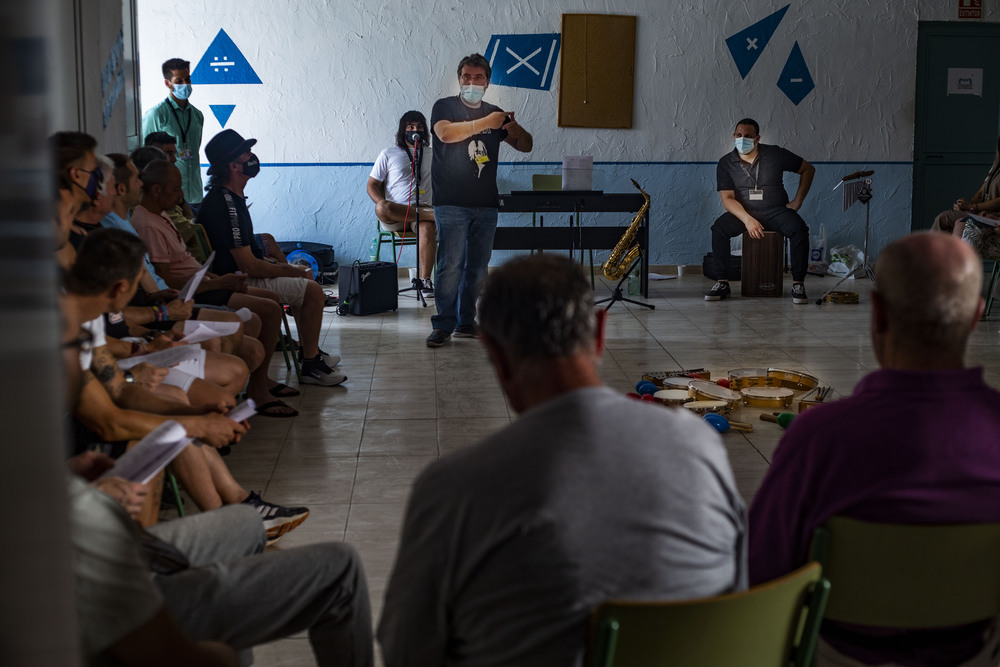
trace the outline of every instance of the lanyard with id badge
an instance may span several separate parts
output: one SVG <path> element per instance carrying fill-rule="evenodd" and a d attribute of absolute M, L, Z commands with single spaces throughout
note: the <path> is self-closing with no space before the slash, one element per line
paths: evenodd
<path fill-rule="evenodd" d="M 752 177 L 754 181 L 754 185 L 753 189 L 748 190 L 748 201 L 764 201 L 764 190 L 758 186 L 759 170 L 760 159 L 758 155 L 758 159 L 755 162 L 755 171 Z M 749 179 L 751 177 L 749 169 L 744 162 L 742 165 L 746 172 Z"/>
<path fill-rule="evenodd" d="M 186 125 L 182 127 L 180 118 L 172 105 L 169 105 L 170 110 L 176 120 L 178 128 L 180 132 L 180 142 L 177 148 L 177 159 L 180 161 L 187 161 L 195 158 L 194 153 L 187 144 L 187 137 L 192 121 L 192 115 L 190 107 L 184 110 L 187 112 L 187 121 Z"/>

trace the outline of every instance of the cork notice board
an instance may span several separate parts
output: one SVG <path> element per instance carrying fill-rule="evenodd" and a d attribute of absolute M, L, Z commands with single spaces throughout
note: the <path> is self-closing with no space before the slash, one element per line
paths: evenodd
<path fill-rule="evenodd" d="M 564 14 L 562 18 L 562 44 L 558 125 L 562 127 L 632 128 L 635 37 L 636 16 L 591 14 Z"/>

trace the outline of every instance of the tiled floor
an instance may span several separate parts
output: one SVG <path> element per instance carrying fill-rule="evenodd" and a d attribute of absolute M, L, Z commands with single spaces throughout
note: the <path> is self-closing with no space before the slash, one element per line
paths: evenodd
<path fill-rule="evenodd" d="M 367 572 L 376 624 L 396 548 L 400 522 L 411 482 L 423 467 L 441 455 L 472 443 L 515 418 L 496 381 L 478 340 L 457 339 L 434 351 L 424 346 L 434 302 L 425 310 L 412 298 L 403 298 L 398 312 L 362 317 L 340 317 L 328 308 L 321 347 L 344 356 L 341 368 L 350 378 L 341 388 L 304 387 L 302 396 L 288 401 L 302 412 L 296 419 L 254 418 L 251 432 L 226 460 L 239 481 L 278 504 L 307 504 L 312 510 L 307 522 L 281 540 L 280 549 L 323 540 L 346 540 L 359 550 Z M 679 279 L 651 282 L 651 310 L 616 303 L 608 315 L 606 350 L 600 373 L 609 387 L 630 392 L 644 371 L 705 367 L 717 378 L 736 368 L 780 367 L 810 373 L 834 389 L 835 396 L 849 393 L 860 378 L 877 366 L 868 336 L 870 282 L 862 281 L 842 287 L 861 293 L 861 304 L 793 305 L 790 299 L 743 299 L 707 304 L 701 295 L 712 283 L 699 275 L 685 275 Z M 739 488 L 748 504 L 762 479 L 781 434 L 778 425 L 759 421 L 760 409 L 744 409 L 733 417 L 754 423 L 754 433 L 730 432 L 724 435 Z M 999 315 L 984 319 L 972 339 L 967 362 L 986 366 L 987 382 L 1000 387 Z M 257 648 L 257 665 L 312 665 L 312 655 L 303 635 Z M 830 278 L 808 280 L 810 295 L 815 299 L 834 283 Z M 294 376 L 286 372 L 279 354 L 274 356 L 272 376 L 294 384 Z M 599 298 L 609 290 L 599 283 Z"/>

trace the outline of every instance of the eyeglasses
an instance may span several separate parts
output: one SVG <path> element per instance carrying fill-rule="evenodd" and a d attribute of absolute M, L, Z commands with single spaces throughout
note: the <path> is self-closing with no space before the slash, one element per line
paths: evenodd
<path fill-rule="evenodd" d="M 63 349 L 71 349 L 76 348 L 82 353 L 86 353 L 90 351 L 93 345 L 94 338 L 92 333 L 86 330 L 81 330 L 80 334 L 74 339 L 67 341 L 62 344 Z"/>
<path fill-rule="evenodd" d="M 470 84 L 483 85 L 487 83 L 487 77 L 483 74 L 472 75 L 464 74 L 460 76 L 460 82 L 467 85 Z"/>

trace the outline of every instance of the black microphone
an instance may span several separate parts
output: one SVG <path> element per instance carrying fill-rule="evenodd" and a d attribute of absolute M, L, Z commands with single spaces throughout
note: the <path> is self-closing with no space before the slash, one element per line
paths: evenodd
<path fill-rule="evenodd" d="M 416 146 L 424 142 L 423 133 L 419 131 L 414 130 L 407 133 L 406 138 L 410 143 Z"/>

